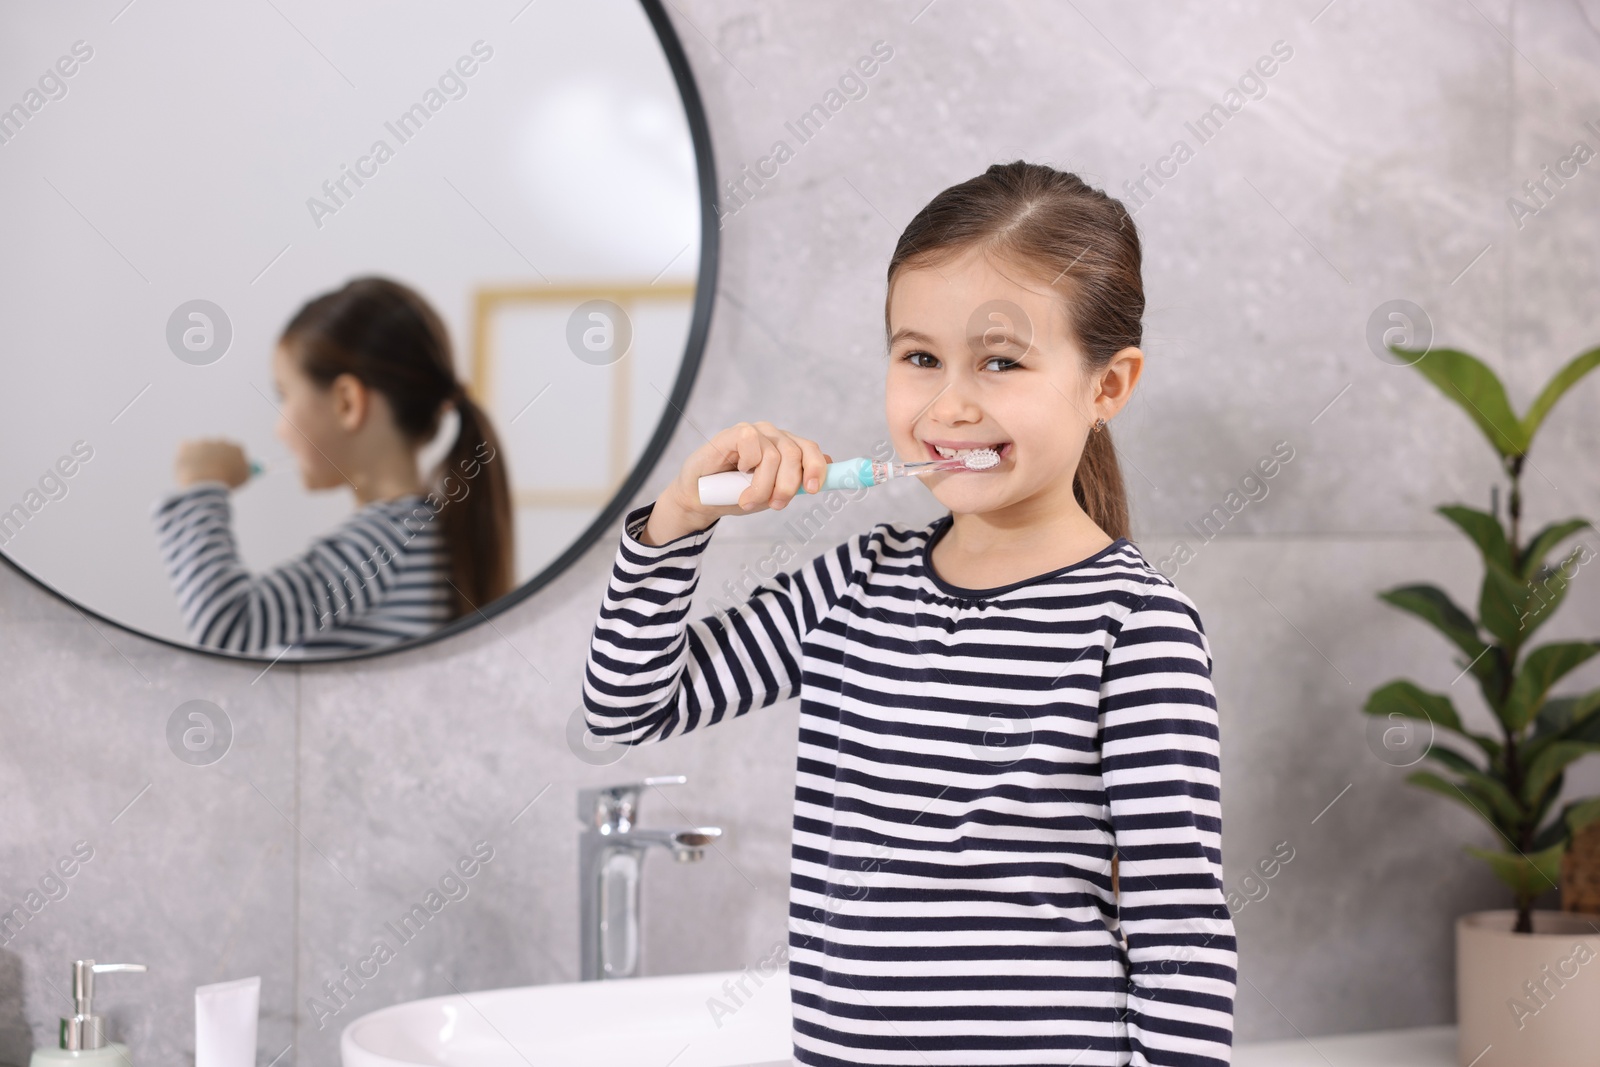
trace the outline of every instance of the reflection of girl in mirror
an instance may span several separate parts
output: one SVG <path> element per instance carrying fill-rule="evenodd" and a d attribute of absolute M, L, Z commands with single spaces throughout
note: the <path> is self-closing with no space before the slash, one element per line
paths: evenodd
<path fill-rule="evenodd" d="M 160 546 L 190 639 L 204 646 L 246 653 L 359 651 L 420 636 L 507 593 L 512 579 L 511 506 L 505 460 L 490 422 L 456 379 L 447 332 L 437 314 L 416 291 L 392 281 L 368 276 L 309 301 L 285 327 L 273 357 L 273 375 L 280 403 L 279 437 L 295 456 L 306 489 L 352 488 L 359 510 L 340 526 L 315 540 L 304 554 L 269 571 L 251 575 L 241 563 L 231 528 L 229 492 L 250 477 L 249 462 L 240 446 L 224 440 L 184 441 L 174 464 L 181 489 L 164 497 L 153 510 Z M 418 451 L 437 435 L 447 405 L 459 414 L 459 435 L 427 485 L 418 474 Z"/>

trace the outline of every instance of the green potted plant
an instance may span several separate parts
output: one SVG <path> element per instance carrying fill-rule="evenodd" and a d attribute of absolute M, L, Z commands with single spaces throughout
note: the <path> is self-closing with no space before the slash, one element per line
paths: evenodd
<path fill-rule="evenodd" d="M 1496 452 L 1508 483 L 1504 523 L 1496 500 L 1488 512 L 1457 504 L 1436 509 L 1476 544 L 1484 569 L 1475 617 L 1434 584 L 1401 585 L 1378 596 L 1433 626 L 1460 653 L 1456 665 L 1475 680 L 1493 725 L 1481 732 L 1466 723 L 1449 695 L 1425 690 L 1407 679 L 1391 681 L 1372 692 L 1363 710 L 1391 721 L 1426 720 L 1432 737 L 1424 756 L 1435 767 L 1411 772 L 1408 782 L 1466 805 L 1494 829 L 1497 848 L 1466 847 L 1511 888 L 1515 909 L 1462 916 L 1457 923 L 1457 998 L 1461 1064 L 1557 1066 L 1593 1063 L 1591 1018 L 1600 1006 L 1600 960 L 1600 919 L 1533 910 L 1535 898 L 1558 885 L 1561 859 L 1574 832 L 1600 816 L 1600 797 L 1571 801 L 1555 812 L 1569 765 L 1600 748 L 1600 689 L 1578 695 L 1552 696 L 1551 687 L 1600 651 L 1600 641 L 1555 641 L 1532 647 L 1532 637 L 1561 604 L 1577 571 L 1596 554 L 1582 543 L 1554 565 L 1547 561 L 1556 547 L 1593 524 L 1579 517 L 1549 524 L 1524 541 L 1521 480 L 1534 435 L 1559 399 L 1600 363 L 1600 347 L 1579 355 L 1559 371 L 1520 419 L 1513 411 L 1503 385 L 1491 369 L 1474 357 L 1456 349 L 1410 349 L 1389 345 L 1472 418 Z"/>

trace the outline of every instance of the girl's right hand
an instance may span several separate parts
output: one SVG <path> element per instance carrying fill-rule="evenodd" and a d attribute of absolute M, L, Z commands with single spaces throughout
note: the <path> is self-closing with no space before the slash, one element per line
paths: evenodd
<path fill-rule="evenodd" d="M 687 458 L 675 480 L 656 501 L 644 534 L 645 543 L 660 545 L 705 528 L 723 516 L 785 507 L 803 484 L 810 493 L 818 491 L 831 459 L 816 443 L 764 422 L 738 424 L 721 431 Z M 698 483 L 699 477 L 731 470 L 743 471 L 752 474 L 751 484 L 741 495 L 737 506 L 708 506 L 700 504 Z"/>
<path fill-rule="evenodd" d="M 223 439 L 193 439 L 180 442 L 174 465 L 174 473 L 179 486 L 186 488 L 202 480 L 221 481 L 230 488 L 237 488 L 251 477 L 249 462 L 243 449 L 234 442 Z"/>

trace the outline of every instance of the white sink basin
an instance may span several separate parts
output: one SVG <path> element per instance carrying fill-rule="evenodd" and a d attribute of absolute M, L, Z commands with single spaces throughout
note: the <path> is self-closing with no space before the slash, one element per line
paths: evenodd
<path fill-rule="evenodd" d="M 342 1067 L 664 1067 L 790 1067 L 792 1061 L 790 1002 L 786 968 L 760 981 L 750 972 L 722 972 L 511 988 L 445 996 L 392 1006 L 358 1018 L 343 1031 L 341 1042 Z M 1232 1054 L 1234 1067 L 1455 1067 L 1455 1030 L 1450 1026 L 1239 1045 Z M 707 1003 L 714 998 L 734 1011 L 715 1019 Z M 731 985 L 743 977 L 748 997 Z"/>
<path fill-rule="evenodd" d="M 355 1019 L 341 1034 L 342 1067 L 638 1067 L 770 1067 L 791 1064 L 790 995 L 785 968 L 762 979 L 753 972 L 719 972 L 509 988 L 444 996 L 396 1005 Z M 713 997 L 734 1011 L 714 1017 L 708 1003 Z M 743 978 L 748 997 L 731 984 Z"/>

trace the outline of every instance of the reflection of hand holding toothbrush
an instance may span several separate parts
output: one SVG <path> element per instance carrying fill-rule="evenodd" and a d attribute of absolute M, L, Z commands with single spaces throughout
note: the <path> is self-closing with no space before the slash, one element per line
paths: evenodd
<path fill-rule="evenodd" d="M 813 441 L 795 436 L 766 422 L 744 423 L 721 431 L 686 460 L 677 478 L 655 503 L 643 538 L 646 543 L 660 545 L 705 528 L 724 515 L 746 513 L 767 508 L 783 509 L 795 495 L 834 489 L 851 489 L 875 485 L 896 477 L 917 476 L 938 471 L 985 470 L 999 462 L 994 452 L 975 453 L 959 459 L 909 463 L 874 461 L 863 458 L 834 463 Z"/>
<path fill-rule="evenodd" d="M 222 439 L 194 439 L 181 442 L 175 460 L 174 471 L 178 484 L 185 488 L 200 481 L 219 481 L 231 488 L 236 488 L 250 478 L 252 473 L 251 464 L 242 448 L 234 442 Z"/>
<path fill-rule="evenodd" d="M 175 462 L 176 479 L 181 487 L 187 487 L 199 481 L 219 481 L 232 488 L 237 488 L 252 477 L 258 477 L 270 470 L 270 465 L 261 460 L 250 459 L 241 447 L 235 443 L 224 439 L 196 439 L 183 441 L 179 447 Z"/>

